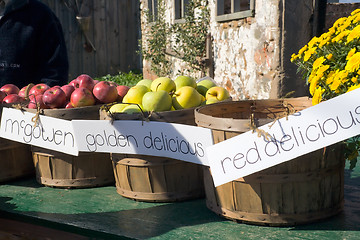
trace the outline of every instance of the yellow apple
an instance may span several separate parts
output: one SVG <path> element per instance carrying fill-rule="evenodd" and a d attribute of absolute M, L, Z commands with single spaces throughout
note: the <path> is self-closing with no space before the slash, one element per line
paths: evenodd
<path fill-rule="evenodd" d="M 115 104 L 110 107 L 109 112 L 112 113 L 117 113 L 121 112 L 124 108 L 128 106 L 130 104 L 117 103 L 119 104 Z"/>
<path fill-rule="evenodd" d="M 212 81 L 209 79 L 204 79 L 197 83 L 197 84 L 196 88 L 198 92 L 204 96 L 206 95 L 207 90 L 211 88 L 212 87 L 216 86 L 216 84 Z"/>
<path fill-rule="evenodd" d="M 228 91 L 224 88 L 220 86 L 215 86 L 208 89 L 208 91 L 206 93 L 206 100 L 209 100 L 211 98 L 215 98 L 220 101 L 222 101 L 230 98 L 230 95 Z"/>
<path fill-rule="evenodd" d="M 176 86 L 174 81 L 167 77 L 160 77 L 154 80 L 153 81 L 151 85 L 151 91 L 156 92 L 154 91 L 164 90 L 168 92 L 172 92 L 176 90 Z"/>
<path fill-rule="evenodd" d="M 167 91 L 163 90 L 160 90 L 155 92 L 151 91 L 144 94 L 142 101 L 143 110 L 146 111 L 156 111 L 154 112 L 168 111 L 171 109 L 172 105 L 172 99 L 170 95 Z"/>
<path fill-rule="evenodd" d="M 120 112 L 125 113 L 131 114 L 134 113 L 140 113 L 142 112 L 142 108 L 141 110 L 142 106 L 139 104 L 140 105 L 132 104 L 127 106 Z"/>
<path fill-rule="evenodd" d="M 150 79 L 143 79 L 139 81 L 136 85 L 143 85 L 148 87 L 150 91 L 151 88 L 151 85 L 153 81 Z"/>
<path fill-rule="evenodd" d="M 207 105 L 219 102 L 221 101 L 216 98 L 209 98 L 209 99 L 205 101 L 205 105 Z"/>
<path fill-rule="evenodd" d="M 197 85 L 195 79 L 191 78 L 193 77 L 185 76 L 178 76 L 174 81 L 176 86 L 176 90 L 177 90 L 184 86 L 190 86 L 194 88 L 196 88 Z"/>
<path fill-rule="evenodd" d="M 124 97 L 122 102 L 125 103 L 129 103 L 142 104 L 142 99 L 144 94 L 150 91 L 149 88 L 143 85 L 135 85 L 129 89 L 127 93 Z"/>
<path fill-rule="evenodd" d="M 198 93 L 195 88 L 188 86 L 184 86 L 176 91 L 173 96 L 172 99 L 173 106 L 176 110 L 181 109 L 185 109 L 199 106 L 201 104 L 202 100 L 201 94 Z"/>

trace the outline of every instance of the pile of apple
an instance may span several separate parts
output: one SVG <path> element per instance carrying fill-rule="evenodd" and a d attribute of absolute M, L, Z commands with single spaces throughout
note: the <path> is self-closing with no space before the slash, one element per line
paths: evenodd
<path fill-rule="evenodd" d="M 119 85 L 113 82 L 107 81 L 99 81 L 95 80 L 86 74 L 82 74 L 65 85 L 51 87 L 43 83 L 30 86 L 25 86 L 20 89 L 15 84 L 6 84 L 0 88 L 0 103 L 26 103 L 28 108 L 34 109 L 38 107 L 42 109 L 73 108 L 117 102 L 121 102 L 130 87 L 123 85 Z"/>
<path fill-rule="evenodd" d="M 208 79 L 201 80 L 197 83 L 194 79 L 188 76 L 179 76 L 174 80 L 167 77 L 160 77 L 154 80 L 144 79 L 140 81 L 134 86 L 130 88 L 124 97 L 121 103 L 115 104 L 109 109 L 110 113 L 134 113 L 144 111 L 153 111 L 158 112 L 176 110 L 193 108 L 201 105 L 210 104 L 225 100 L 230 99 L 230 94 L 225 88 L 216 85 L 212 80 Z"/>

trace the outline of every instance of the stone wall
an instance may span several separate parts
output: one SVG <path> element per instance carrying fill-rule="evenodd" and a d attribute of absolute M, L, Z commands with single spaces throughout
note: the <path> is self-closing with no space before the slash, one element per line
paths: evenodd
<path fill-rule="evenodd" d="M 235 100 L 242 99 L 257 99 L 278 98 L 294 91 L 293 96 L 302 96 L 307 94 L 305 83 L 296 72 L 296 66 L 290 62 L 291 54 L 296 52 L 309 41 L 312 35 L 313 27 L 314 0 L 255 0 L 255 16 L 228 22 L 217 22 L 215 18 L 216 0 L 209 0 L 208 5 L 211 10 L 210 33 L 212 37 L 212 47 L 214 71 L 214 79 L 218 84 L 227 88 Z M 167 0 L 167 21 L 174 22 L 173 9 L 173 0 Z M 171 77 L 175 78 L 178 71 L 184 69 L 184 64 L 174 58 L 174 70 Z M 149 63 L 144 60 L 144 77 L 155 78 L 149 71 Z M 146 23 L 142 16 L 142 33 L 146 35 Z M 143 9 L 147 0 L 142 0 L 141 6 Z"/>

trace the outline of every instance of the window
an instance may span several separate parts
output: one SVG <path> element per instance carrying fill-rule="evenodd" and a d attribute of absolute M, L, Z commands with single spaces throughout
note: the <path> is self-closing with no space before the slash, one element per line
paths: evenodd
<path fill-rule="evenodd" d="M 150 19 L 151 22 L 153 22 L 157 19 L 158 13 L 158 1 L 156 0 L 148 0 L 148 7 Z"/>
<path fill-rule="evenodd" d="M 226 21 L 244 18 L 247 17 L 254 16 L 255 2 L 255 0 L 217 0 L 216 5 L 217 9 L 216 10 L 216 20 L 220 22 L 222 21 Z"/>
<path fill-rule="evenodd" d="M 186 8 L 188 4 L 188 0 L 174 0 L 175 2 L 174 1 L 175 11 L 175 20 L 179 20 L 184 19 L 186 11 Z"/>

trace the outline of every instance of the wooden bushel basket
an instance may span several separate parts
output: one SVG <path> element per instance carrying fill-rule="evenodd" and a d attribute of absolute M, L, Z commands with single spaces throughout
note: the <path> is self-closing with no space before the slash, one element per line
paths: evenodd
<path fill-rule="evenodd" d="M 204 191 L 202 167 L 198 164 L 177 160 L 171 158 L 131 154 L 124 154 L 112 153 L 111 155 L 117 192 L 124 197 L 139 201 L 152 202 L 169 202 L 182 201 L 192 199 L 204 197 Z M 110 115 L 104 110 L 100 112 L 100 119 L 127 120 L 144 120 L 145 116 L 149 121 L 159 121 L 191 125 L 195 125 L 194 114 L 194 109 L 181 110 L 164 112 L 137 114 L 131 114 L 119 113 Z"/>
<path fill-rule="evenodd" d="M 46 186 L 68 188 L 82 188 L 102 186 L 114 183 L 114 177 L 109 154 L 103 153 L 79 153 L 79 156 L 74 156 L 37 147 L 32 147 L 33 159 L 36 171 L 36 178 L 38 182 Z"/>
<path fill-rule="evenodd" d="M 344 191 L 344 165 L 343 148 L 341 144 L 336 144 L 310 153 L 250 175 L 222 185 L 215 188 L 209 167 L 204 167 L 204 175 L 206 202 L 208 208 L 223 217 L 241 222 L 260 225 L 279 226 L 289 226 L 308 223 L 324 219 L 337 214 L 343 209 Z M 195 109 L 195 119 L 198 125 L 212 129 L 214 143 L 220 142 L 250 130 L 250 117 L 253 116 L 255 121 L 263 124 L 285 116 L 293 111 L 299 111 L 311 106 L 311 99 L 305 98 L 292 98 L 294 99 L 272 100 L 238 101 L 205 106 Z"/>
<path fill-rule="evenodd" d="M 102 153 L 79 153 L 79 156 L 74 156 L 55 151 L 37 147 L 32 147 L 33 162 L 36 170 L 36 178 L 39 183 L 49 187 L 70 188 L 85 188 L 103 186 L 109 185 L 115 182 L 110 156 L 110 154 Z M 67 120 L 78 119 L 95 120 L 99 120 L 99 111 L 100 105 L 84 107 L 69 109 L 41 109 L 40 114 L 51 117 Z M 36 113 L 36 109 L 26 109 L 27 111 Z"/>
<path fill-rule="evenodd" d="M 21 178 L 28 177 L 35 175 L 35 171 L 34 166 L 32 162 L 32 158 L 30 145 L 19 143 L 5 139 L 1 138 L 0 139 L 0 183 L 9 181 Z"/>
<path fill-rule="evenodd" d="M 35 175 L 35 170 L 32 161 L 31 150 L 29 145 L 20 143 L 2 138 L 0 138 L 0 183 L 1 183 L 21 178 L 28 177 Z M 2 112 L 3 104 L 0 104 L 0 121 Z"/>

